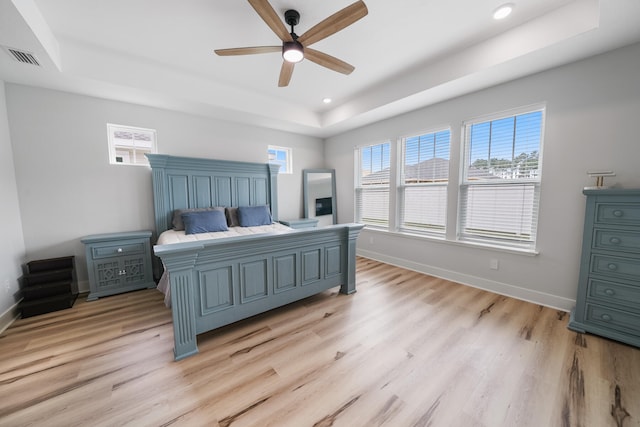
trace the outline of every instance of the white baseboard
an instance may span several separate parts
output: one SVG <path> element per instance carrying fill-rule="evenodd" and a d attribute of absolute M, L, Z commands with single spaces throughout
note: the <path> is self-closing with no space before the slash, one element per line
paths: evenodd
<path fill-rule="evenodd" d="M 20 311 L 18 308 L 19 301 L 12 306 L 8 308 L 5 312 L 0 315 L 0 333 L 4 332 L 12 323 L 20 317 Z"/>
<path fill-rule="evenodd" d="M 357 249 L 357 255 L 360 256 L 429 275 L 484 290 L 552 308 L 569 312 L 575 305 L 575 300 L 545 293 L 503 283 L 423 264 L 389 256 L 375 252 L 359 249 Z"/>

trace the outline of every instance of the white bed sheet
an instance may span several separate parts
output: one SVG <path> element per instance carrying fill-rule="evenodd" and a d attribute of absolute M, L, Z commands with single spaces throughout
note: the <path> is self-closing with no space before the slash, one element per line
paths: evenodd
<path fill-rule="evenodd" d="M 283 233 L 291 231 L 291 228 L 279 223 L 274 223 L 269 225 L 249 227 L 230 227 L 228 231 L 204 233 L 192 234 L 187 235 L 184 230 L 178 231 L 172 229 L 164 232 L 158 237 L 157 245 L 162 245 L 198 241 L 250 235 L 269 233 Z M 171 307 L 170 286 L 168 274 L 165 268 L 158 284 L 157 289 L 165 295 L 164 301 L 167 307 Z"/>

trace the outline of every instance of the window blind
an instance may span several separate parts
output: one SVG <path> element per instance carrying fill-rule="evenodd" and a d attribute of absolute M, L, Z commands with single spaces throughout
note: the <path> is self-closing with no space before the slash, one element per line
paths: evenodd
<path fill-rule="evenodd" d="M 357 185 L 355 190 L 356 208 L 356 221 L 375 227 L 388 227 L 389 221 L 389 196 L 390 174 L 390 143 L 386 143 L 366 146 L 358 148 L 358 158 Z"/>
<path fill-rule="evenodd" d="M 405 138 L 402 142 L 402 162 L 401 169 L 402 173 L 399 189 L 399 226 L 401 230 L 416 232 L 444 233 L 446 224 L 447 189 L 449 171 L 450 130 L 443 130 L 422 135 Z"/>
<path fill-rule="evenodd" d="M 520 246 L 531 248 L 535 246 L 536 232 L 539 204 L 540 180 L 540 152 L 542 140 L 543 109 L 520 114 L 465 124 L 465 164 L 464 175 L 460 193 L 460 238 L 464 240 L 488 240 L 500 244 Z"/>

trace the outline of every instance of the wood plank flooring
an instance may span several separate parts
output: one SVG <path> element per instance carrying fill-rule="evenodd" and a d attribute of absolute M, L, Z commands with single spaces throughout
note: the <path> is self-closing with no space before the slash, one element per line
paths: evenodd
<path fill-rule="evenodd" d="M 72 309 L 17 321 L 0 336 L 0 426 L 294 426 L 394 426 L 568 426 L 621 427 L 640 426 L 640 349 L 589 335 L 581 335 L 566 329 L 568 314 L 362 258 L 357 259 L 357 293 L 348 297 L 333 290 L 198 337 L 200 354 L 174 363 L 171 315 L 157 290 L 144 290 L 87 302 L 80 298 Z"/>

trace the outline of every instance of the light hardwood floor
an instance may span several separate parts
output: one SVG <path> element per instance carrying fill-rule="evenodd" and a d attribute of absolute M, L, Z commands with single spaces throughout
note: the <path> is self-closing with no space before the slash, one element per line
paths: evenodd
<path fill-rule="evenodd" d="M 0 338 L 0 426 L 164 426 L 168 425 L 247 426 L 466 426 L 625 426 L 640 426 L 640 349 L 589 335 L 577 334 L 566 329 L 569 314 L 361 258 L 357 259 L 357 293 L 347 297 L 330 291 L 198 337 L 200 353 L 177 363 L 173 361 L 171 313 L 162 303 L 162 295 L 154 290 L 138 291 L 87 302 L 80 298 L 72 309 L 17 321 Z"/>

